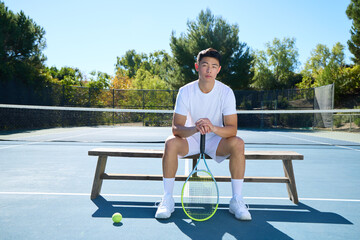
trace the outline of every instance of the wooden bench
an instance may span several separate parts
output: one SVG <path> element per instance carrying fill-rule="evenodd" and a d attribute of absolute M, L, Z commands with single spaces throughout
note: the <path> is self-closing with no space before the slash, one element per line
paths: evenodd
<path fill-rule="evenodd" d="M 162 181 L 162 175 L 131 174 L 115 174 L 105 173 L 105 169 L 108 157 L 118 157 L 141 158 L 162 158 L 163 150 L 153 150 L 131 149 L 103 148 L 95 148 L 88 152 L 88 156 L 98 156 L 98 160 L 93 183 L 91 195 L 91 199 L 95 199 L 100 194 L 103 180 L 149 180 Z M 292 162 L 292 160 L 302 160 L 305 158 L 301 154 L 291 151 L 246 151 L 245 156 L 246 160 L 282 160 L 285 177 L 250 177 L 246 176 L 244 179 L 245 182 L 278 183 L 286 183 L 289 197 L 295 204 L 298 204 L 298 198 Z M 231 180 L 230 176 L 214 176 L 217 182 L 230 182 Z M 182 175 L 177 175 L 175 178 L 176 181 L 185 181 L 188 176 Z M 194 155 L 186 158 L 193 159 L 192 163 L 194 167 L 199 156 L 200 155 Z"/>

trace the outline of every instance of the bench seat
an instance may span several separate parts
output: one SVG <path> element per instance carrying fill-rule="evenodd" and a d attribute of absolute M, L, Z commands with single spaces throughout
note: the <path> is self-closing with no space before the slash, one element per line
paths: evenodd
<path fill-rule="evenodd" d="M 105 169 L 108 157 L 146 158 L 162 158 L 163 150 L 141 149 L 108 148 L 95 148 L 88 152 L 88 156 L 97 156 L 98 160 L 94 178 L 93 186 L 91 196 L 91 200 L 100 195 L 103 180 L 143 180 L 162 181 L 162 175 L 132 174 L 125 174 L 105 173 Z M 245 151 L 245 156 L 246 160 L 282 160 L 285 177 L 252 177 L 246 176 L 243 181 L 248 182 L 273 183 L 286 183 L 287 188 L 290 200 L 297 204 L 298 204 L 298 199 L 292 162 L 292 160 L 303 160 L 305 156 L 293 151 Z M 231 177 L 229 176 L 213 176 L 219 182 L 231 182 Z M 192 168 L 194 167 L 199 157 L 199 154 L 185 158 L 188 159 L 192 159 Z M 185 181 L 188 176 L 182 175 L 177 175 L 175 178 L 176 181 Z M 205 156 L 208 160 L 209 156 Z"/>

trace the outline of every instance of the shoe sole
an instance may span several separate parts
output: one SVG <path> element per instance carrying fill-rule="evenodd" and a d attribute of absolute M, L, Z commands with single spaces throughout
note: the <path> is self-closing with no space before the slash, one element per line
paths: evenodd
<path fill-rule="evenodd" d="M 165 218 L 161 217 L 157 217 L 155 216 L 156 219 L 168 219 L 172 216 L 171 215 L 175 210 L 176 209 L 172 209 L 172 210 L 169 217 L 163 217 Z"/>
<path fill-rule="evenodd" d="M 229 208 L 229 212 L 234 215 L 236 219 L 243 221 L 250 221 L 252 220 L 251 216 L 250 218 L 242 218 L 244 219 L 240 218 L 237 218 L 234 211 Z"/>

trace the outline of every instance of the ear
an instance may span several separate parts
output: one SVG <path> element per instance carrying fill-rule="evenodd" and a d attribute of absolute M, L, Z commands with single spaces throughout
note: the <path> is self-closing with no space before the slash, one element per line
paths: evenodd
<path fill-rule="evenodd" d="M 221 68 L 221 66 L 219 66 L 217 74 L 220 72 Z"/>
<path fill-rule="evenodd" d="M 195 63 L 195 68 L 197 72 L 199 71 L 199 67 L 197 63 Z"/>

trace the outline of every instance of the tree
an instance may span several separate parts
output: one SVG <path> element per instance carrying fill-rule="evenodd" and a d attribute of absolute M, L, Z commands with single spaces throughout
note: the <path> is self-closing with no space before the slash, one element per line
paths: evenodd
<path fill-rule="evenodd" d="M 106 73 L 105 73 L 98 71 L 93 71 L 89 74 L 91 75 L 90 80 L 89 84 L 88 82 L 88 87 L 96 89 L 105 89 L 110 87 L 110 82 L 111 76 Z"/>
<path fill-rule="evenodd" d="M 20 80 L 26 83 L 40 84 L 46 79 L 42 73 L 44 68 L 43 64 L 46 59 L 42 52 L 46 45 L 45 38 L 44 39 L 45 32 L 43 28 L 39 26 L 22 12 L 15 14 L 7 8 L 3 2 L 0 2 L 0 81 L 5 81 Z"/>
<path fill-rule="evenodd" d="M 351 66 L 346 66 L 345 61 L 344 46 L 338 42 L 333 47 L 331 52 L 327 46 L 320 44 L 317 45 L 315 49 L 311 52 L 311 56 L 306 63 L 303 72 L 302 70 L 303 79 L 301 83 L 297 84 L 297 87 L 302 88 L 311 88 L 335 83 L 335 96 L 337 99 L 340 95 L 351 94 L 357 94 L 360 90 L 360 70 L 359 65 Z"/>
<path fill-rule="evenodd" d="M 352 59 L 354 63 L 359 65 L 360 63 L 360 0 L 351 0 L 351 1 L 347 8 L 346 13 L 349 19 L 353 20 L 353 24 L 350 31 L 351 35 L 351 39 L 347 41 L 349 48 L 350 52 L 355 56 Z"/>
<path fill-rule="evenodd" d="M 329 84 L 336 82 L 339 77 L 341 67 L 345 65 L 344 56 L 344 46 L 338 42 L 333 47 L 331 51 L 327 46 L 322 44 L 318 44 L 315 49 L 311 53 L 311 57 L 308 59 L 302 72 L 303 77 L 303 81 L 297 85 L 300 88 L 309 88 L 321 86 Z"/>
<path fill-rule="evenodd" d="M 160 51 L 155 51 L 154 53 L 150 53 L 148 61 L 149 61 L 150 67 L 150 71 L 153 75 L 157 76 L 161 79 L 167 83 L 167 88 L 171 88 L 170 87 L 169 81 L 170 83 L 168 72 L 172 69 L 173 69 L 171 64 L 173 59 L 166 51 L 162 50 Z"/>
<path fill-rule="evenodd" d="M 267 51 L 256 51 L 254 59 L 254 77 L 252 86 L 258 89 L 268 89 L 289 88 L 293 87 L 296 81 L 298 81 L 298 76 L 294 73 L 299 63 L 298 58 L 298 52 L 295 46 L 295 42 L 296 42 L 294 38 L 285 38 L 281 41 L 280 39 L 276 38 L 271 42 L 266 43 Z"/>
<path fill-rule="evenodd" d="M 359 96 L 360 90 L 360 65 L 356 65 L 352 67 L 345 67 L 341 68 L 340 72 L 338 88 L 340 88 L 342 94 L 353 94 L 351 95 L 358 94 Z"/>
<path fill-rule="evenodd" d="M 252 87 L 256 88 L 257 89 L 271 89 L 275 88 L 276 84 L 275 76 L 274 75 L 270 69 L 269 66 L 268 60 L 265 52 L 263 51 L 259 51 L 255 52 L 254 57 L 253 70 L 254 74 Z"/>
<path fill-rule="evenodd" d="M 114 89 L 128 89 L 132 88 L 132 83 L 130 78 L 124 74 L 122 74 L 119 72 L 117 72 L 115 76 L 111 79 L 110 84 L 111 88 Z"/>
<path fill-rule="evenodd" d="M 140 67 L 143 61 L 147 59 L 147 56 L 144 54 L 137 54 L 135 50 L 128 50 L 123 57 L 117 57 L 117 62 L 116 67 L 117 71 L 123 71 L 125 70 L 127 76 L 130 78 L 134 77 L 136 74 L 136 72 Z"/>
<path fill-rule="evenodd" d="M 122 77 L 125 76 L 131 80 L 131 86 L 137 89 L 169 89 L 170 87 L 168 83 L 168 72 L 171 67 L 170 63 L 171 59 L 170 55 L 163 51 L 156 51 L 148 55 L 143 53 L 138 54 L 135 50 L 129 50 L 122 58 L 118 57 L 116 67 L 116 76 Z"/>
<path fill-rule="evenodd" d="M 246 44 L 239 41 L 239 28 L 237 24 L 232 25 L 228 24 L 223 18 L 214 16 L 208 8 L 206 11 L 201 11 L 196 21 L 187 21 L 188 30 L 186 34 L 182 33 L 178 39 L 175 35 L 175 32 L 172 32 L 170 46 L 172 50 L 173 57 L 171 65 L 172 67 L 169 71 L 169 81 L 175 89 L 187 83 L 197 79 L 197 74 L 194 68 L 194 64 L 196 61 L 196 56 L 200 51 L 211 47 L 216 49 L 221 53 L 222 57 L 221 65 L 222 69 L 218 76 L 218 80 L 222 81 L 234 89 L 241 89 L 248 88 L 252 75 L 250 70 L 251 68 L 252 56 L 249 49 Z"/>
<path fill-rule="evenodd" d="M 148 71 L 143 69 L 139 69 L 137 72 L 133 82 L 133 85 L 135 89 L 168 89 L 168 86 L 166 82 L 157 75 L 153 75 L 152 73 Z"/>
<path fill-rule="evenodd" d="M 83 86 L 83 85 L 85 81 L 84 77 L 81 71 L 77 68 L 67 67 L 63 67 L 59 70 L 54 66 L 50 67 L 46 67 L 46 71 L 50 76 L 55 83 L 59 83 L 63 85 L 72 86 Z"/>

